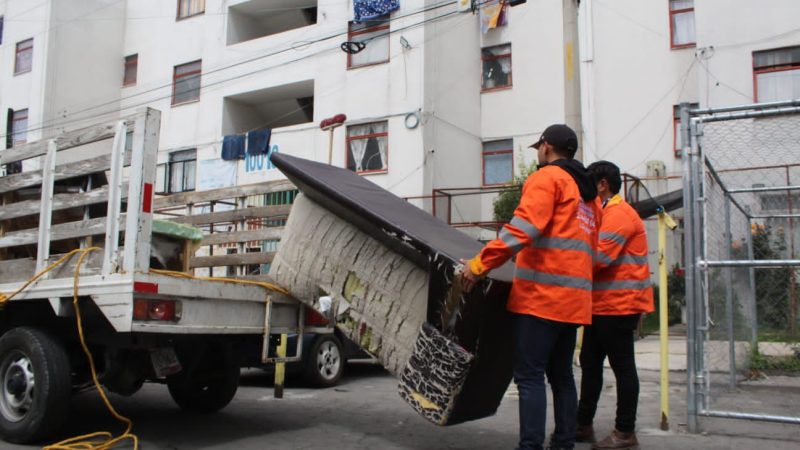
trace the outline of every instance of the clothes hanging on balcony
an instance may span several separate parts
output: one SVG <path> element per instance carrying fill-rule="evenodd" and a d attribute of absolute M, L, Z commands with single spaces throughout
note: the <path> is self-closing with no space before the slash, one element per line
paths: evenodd
<path fill-rule="evenodd" d="M 362 22 L 376 19 L 399 9 L 399 0 L 354 0 L 354 20 L 357 22 Z"/>
<path fill-rule="evenodd" d="M 256 130 L 248 132 L 247 137 L 247 154 L 253 155 L 254 154 L 268 154 L 271 135 L 271 129 L 266 128 L 264 129 Z"/>
<path fill-rule="evenodd" d="M 487 33 L 489 29 L 491 29 L 508 24 L 507 23 L 507 2 L 499 0 L 489 0 L 480 7 L 480 22 L 481 30 L 483 34 Z"/>
<path fill-rule="evenodd" d="M 231 160 L 244 159 L 245 155 L 245 135 L 228 135 L 223 138 L 221 157 L 224 160 Z"/>

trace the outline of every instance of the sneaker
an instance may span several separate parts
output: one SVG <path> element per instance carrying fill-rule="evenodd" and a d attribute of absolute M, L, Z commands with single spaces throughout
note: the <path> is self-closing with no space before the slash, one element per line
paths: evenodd
<path fill-rule="evenodd" d="M 590 425 L 577 425 L 576 430 L 575 438 L 575 442 L 582 443 L 595 443 L 596 439 L 595 434 L 593 429 L 593 425 L 589 424 Z"/>
<path fill-rule="evenodd" d="M 624 433 L 614 429 L 609 436 L 592 446 L 592 450 L 638 450 L 639 446 L 635 432 Z"/>

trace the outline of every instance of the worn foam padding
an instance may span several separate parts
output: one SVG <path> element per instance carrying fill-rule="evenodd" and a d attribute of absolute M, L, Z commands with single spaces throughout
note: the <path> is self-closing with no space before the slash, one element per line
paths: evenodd
<path fill-rule="evenodd" d="M 316 308 L 319 295 L 331 294 L 339 328 L 381 360 L 392 373 L 399 376 L 411 357 L 422 323 L 428 321 L 452 341 L 474 356 L 461 390 L 445 387 L 451 398 L 451 407 L 438 424 L 450 425 L 494 414 L 511 379 L 513 354 L 509 316 L 505 309 L 514 269 L 510 263 L 494 271 L 468 295 L 453 295 L 451 288 L 454 272 L 459 260 L 473 257 L 482 247 L 480 243 L 351 171 L 282 154 L 273 154 L 272 161 L 303 193 L 293 207 L 278 251 L 270 272 L 275 281 L 291 291 L 293 296 Z M 416 378 L 431 375 L 420 371 Z"/>
<path fill-rule="evenodd" d="M 156 219 L 152 221 L 152 232 L 155 233 L 183 240 L 198 241 L 202 240 L 203 236 L 202 230 L 188 225 Z"/>

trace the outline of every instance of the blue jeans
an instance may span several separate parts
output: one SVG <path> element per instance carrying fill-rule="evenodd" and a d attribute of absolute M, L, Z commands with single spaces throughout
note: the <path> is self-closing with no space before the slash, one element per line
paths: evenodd
<path fill-rule="evenodd" d="M 547 401 L 544 380 L 546 374 L 553 393 L 555 428 L 550 445 L 560 448 L 574 448 L 577 405 L 577 394 L 572 369 L 572 360 L 575 346 L 577 325 L 552 321 L 529 315 L 513 314 L 516 364 L 514 370 L 514 377 L 519 393 L 520 436 L 519 449 L 542 449 L 545 437 Z"/>

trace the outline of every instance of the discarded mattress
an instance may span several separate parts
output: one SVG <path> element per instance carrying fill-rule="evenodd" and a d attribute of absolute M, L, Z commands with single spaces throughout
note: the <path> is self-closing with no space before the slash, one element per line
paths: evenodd
<path fill-rule="evenodd" d="M 508 315 L 505 308 L 513 274 L 510 263 L 492 272 L 490 277 L 469 294 L 463 296 L 457 285 L 451 286 L 458 260 L 470 258 L 481 249 L 480 243 L 351 171 L 283 154 L 273 154 L 272 161 L 302 192 L 293 205 L 279 248 L 270 270 L 270 276 L 299 300 L 316 309 L 325 309 L 318 303 L 321 296 L 331 296 L 333 300 L 330 310 L 338 328 L 350 338 L 381 360 L 386 368 L 400 378 L 399 394 L 425 418 L 440 425 L 450 425 L 493 415 L 498 407 L 512 376 L 512 344 Z"/>

